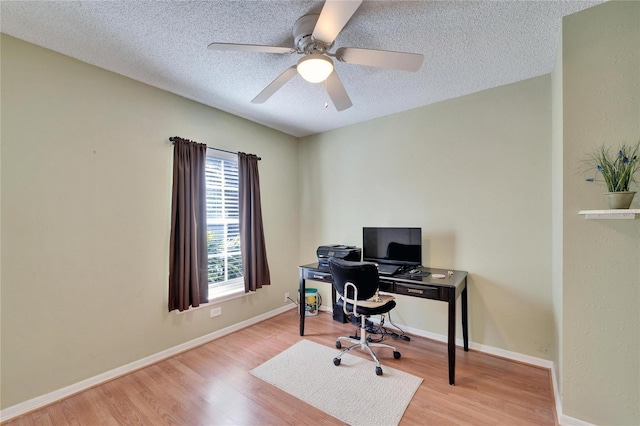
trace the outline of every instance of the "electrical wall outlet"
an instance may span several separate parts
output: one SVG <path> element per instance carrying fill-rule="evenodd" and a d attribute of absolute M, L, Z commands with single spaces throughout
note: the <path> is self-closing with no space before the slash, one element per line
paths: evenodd
<path fill-rule="evenodd" d="M 289 300 L 290 295 L 287 291 L 284 296 L 284 302 L 288 302 Z"/>
<path fill-rule="evenodd" d="M 211 309 L 210 313 L 210 317 L 212 318 L 218 316 L 220 316 L 222 312 L 222 308 L 220 307 L 215 308 Z"/>

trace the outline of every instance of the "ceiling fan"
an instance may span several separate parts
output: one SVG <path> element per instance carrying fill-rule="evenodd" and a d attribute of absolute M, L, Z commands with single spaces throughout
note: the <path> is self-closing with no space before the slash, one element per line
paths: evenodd
<path fill-rule="evenodd" d="M 297 54 L 304 55 L 297 63 L 284 71 L 250 102 L 260 104 L 268 100 L 273 94 L 298 73 L 306 80 L 313 83 L 323 82 L 330 99 L 339 112 L 352 106 L 352 102 L 334 68 L 332 58 L 345 63 L 371 66 L 415 72 L 422 66 L 423 54 L 344 47 L 340 47 L 333 54 L 329 51 L 337 36 L 361 4 L 363 0 L 326 0 L 320 14 L 311 14 L 303 16 L 295 22 L 293 29 L 295 47 L 287 47 L 226 43 L 210 43 L 207 49 L 282 54 Z"/>

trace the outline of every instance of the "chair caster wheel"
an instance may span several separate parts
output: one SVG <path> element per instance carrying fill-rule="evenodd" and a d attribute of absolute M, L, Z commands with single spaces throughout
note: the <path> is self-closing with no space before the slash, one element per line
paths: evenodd
<path fill-rule="evenodd" d="M 342 347 L 341 343 L 340 341 L 336 341 L 335 346 L 337 349 L 341 349 Z"/>
<path fill-rule="evenodd" d="M 381 367 L 377 366 L 376 369 L 376 375 L 381 376 L 383 374 L 382 369 Z"/>
<path fill-rule="evenodd" d="M 393 353 L 394 359 L 399 359 L 401 357 L 401 353 L 397 351 L 394 351 Z"/>
<path fill-rule="evenodd" d="M 335 366 L 339 366 L 341 362 L 341 359 L 339 358 L 335 358 L 334 357 L 333 362 Z"/>

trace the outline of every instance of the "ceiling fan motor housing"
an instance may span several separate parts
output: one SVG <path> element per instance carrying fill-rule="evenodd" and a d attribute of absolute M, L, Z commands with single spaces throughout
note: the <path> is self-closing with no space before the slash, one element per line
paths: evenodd
<path fill-rule="evenodd" d="M 312 37 L 313 32 L 320 14 L 310 14 L 303 16 L 296 21 L 293 27 L 294 44 L 300 53 L 309 53 L 315 50 L 323 53 L 332 45 L 328 45 L 318 40 L 314 40 Z"/>

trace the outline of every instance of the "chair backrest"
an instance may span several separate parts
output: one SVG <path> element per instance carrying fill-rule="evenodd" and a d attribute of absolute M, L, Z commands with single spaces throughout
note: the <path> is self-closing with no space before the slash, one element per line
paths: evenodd
<path fill-rule="evenodd" d="M 415 261 L 419 263 L 421 262 L 421 245 L 410 245 L 393 242 L 390 242 L 387 247 L 387 259 L 394 260 L 409 261 Z"/>
<path fill-rule="evenodd" d="M 358 300 L 364 300 L 369 299 L 374 296 L 379 285 L 379 278 L 377 264 L 369 262 L 361 262 L 345 261 L 340 259 L 330 258 L 328 263 L 333 279 L 333 285 L 340 295 L 344 295 L 344 288 L 346 283 L 350 282 L 354 284 L 358 290 Z M 350 291 L 345 297 L 353 299 L 353 295 Z"/>

